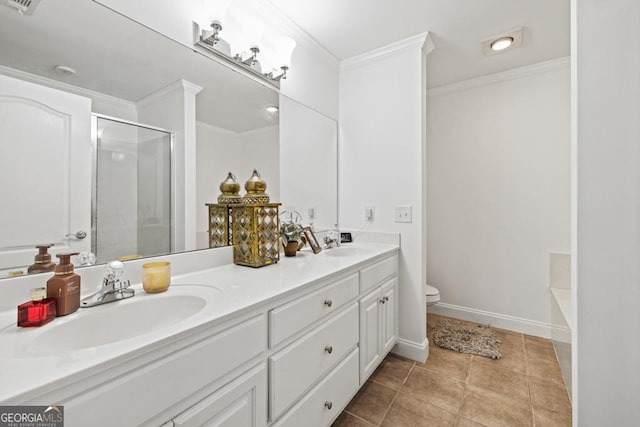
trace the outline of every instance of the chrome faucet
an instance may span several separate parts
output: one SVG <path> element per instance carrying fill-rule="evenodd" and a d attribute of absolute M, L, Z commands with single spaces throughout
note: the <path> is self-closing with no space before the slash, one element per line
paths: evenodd
<path fill-rule="evenodd" d="M 91 307 L 128 298 L 133 297 L 135 293 L 134 289 L 131 289 L 129 280 L 121 280 L 124 273 L 124 264 L 120 261 L 111 261 L 105 268 L 105 273 L 102 286 L 100 290 L 91 296 L 84 298 L 81 302 L 81 307 Z"/>

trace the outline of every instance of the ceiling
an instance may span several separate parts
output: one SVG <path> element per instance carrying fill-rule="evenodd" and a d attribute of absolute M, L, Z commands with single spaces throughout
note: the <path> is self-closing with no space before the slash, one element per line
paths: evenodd
<path fill-rule="evenodd" d="M 428 65 L 429 87 L 434 87 L 570 55 L 570 0 L 324 0 L 320 1 L 304 0 L 268 0 L 290 18 L 338 59 L 343 60 L 412 36 L 427 31 L 431 34 L 436 48 L 429 56 Z M 484 57 L 480 41 L 518 27 L 523 27 L 523 47 Z"/>

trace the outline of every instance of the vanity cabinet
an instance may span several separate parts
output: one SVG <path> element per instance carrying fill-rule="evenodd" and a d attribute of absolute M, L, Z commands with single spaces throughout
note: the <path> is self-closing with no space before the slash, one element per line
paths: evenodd
<path fill-rule="evenodd" d="M 327 426 L 331 424 L 364 382 L 395 344 L 397 337 L 397 255 L 367 265 L 347 275 L 269 311 L 269 346 L 274 352 L 269 358 L 269 419 L 273 426 Z"/>
<path fill-rule="evenodd" d="M 67 400 L 60 400 L 60 394 L 53 396 L 50 401 L 62 401 L 65 407 L 65 417 L 69 426 L 132 425 L 160 425 L 211 394 L 202 403 L 206 408 L 199 414 L 197 409 L 187 411 L 177 419 L 185 425 L 192 425 L 190 420 L 207 415 L 225 414 L 240 417 L 246 411 L 262 411 L 253 415 L 255 422 L 247 425 L 264 425 L 266 421 L 265 401 L 266 397 L 264 382 L 259 387 L 260 376 L 266 377 L 264 365 L 246 379 L 242 374 L 259 360 L 266 348 L 266 320 L 263 313 L 240 322 L 235 322 L 224 328 L 204 336 L 196 336 L 188 345 L 173 351 L 161 350 L 145 355 L 142 361 L 119 365 L 131 371 L 120 374 L 115 370 L 100 383 Z M 122 405 L 123 399 L 131 401 L 131 405 Z M 225 386 L 234 380 L 230 390 Z"/>
<path fill-rule="evenodd" d="M 397 341 L 397 271 L 398 257 L 395 250 L 386 249 L 368 258 L 363 257 L 341 268 L 345 261 L 321 255 L 310 255 L 306 264 L 296 264 L 295 259 L 271 277 L 290 271 L 297 275 L 301 265 L 310 268 L 316 263 L 322 267 L 309 275 L 314 278 L 290 284 L 284 280 L 268 285 L 278 288 L 248 303 L 241 297 L 255 283 L 254 292 L 260 292 L 266 285 L 255 281 L 255 271 L 230 266 L 215 271 L 215 279 L 222 281 L 226 277 L 229 283 L 211 307 L 221 310 L 174 334 L 168 334 L 134 350 L 124 351 L 55 382 L 45 383 L 18 397 L 11 403 L 31 405 L 53 402 L 64 405 L 66 426 L 95 426 L 128 425 L 176 427 L 207 425 L 238 427 L 328 426 L 333 422 Z M 90 357 L 97 347 L 69 354 L 74 357 Z M 244 302 L 229 310 L 234 297 Z M 240 283 L 245 284 L 241 293 L 234 294 Z M 214 280 L 198 276 L 197 280 Z"/>
<path fill-rule="evenodd" d="M 397 336 L 397 278 L 393 277 L 377 288 L 359 300 L 360 312 L 360 385 L 364 383 L 382 361 L 385 356 L 394 346 Z"/>

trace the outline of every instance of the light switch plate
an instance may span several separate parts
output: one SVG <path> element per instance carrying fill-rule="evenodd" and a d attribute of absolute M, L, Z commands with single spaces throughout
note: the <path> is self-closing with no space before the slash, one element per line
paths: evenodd
<path fill-rule="evenodd" d="M 366 206 L 365 209 L 365 217 L 366 221 L 372 222 L 375 221 L 375 206 Z"/>
<path fill-rule="evenodd" d="M 411 223 L 412 221 L 412 207 L 410 206 L 397 206 L 395 209 L 395 222 L 400 223 Z"/>

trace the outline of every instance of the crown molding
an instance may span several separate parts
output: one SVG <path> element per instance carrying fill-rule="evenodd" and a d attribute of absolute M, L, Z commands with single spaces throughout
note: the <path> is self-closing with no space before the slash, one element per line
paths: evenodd
<path fill-rule="evenodd" d="M 178 91 L 183 94 L 195 95 L 203 89 L 203 88 L 188 81 L 180 79 L 159 90 L 148 95 L 142 98 L 135 103 L 137 108 L 143 108 L 149 105 L 158 103 L 168 96 Z"/>
<path fill-rule="evenodd" d="M 283 11 L 269 0 L 260 3 L 264 6 L 269 9 L 269 13 L 278 20 L 298 43 L 302 42 L 315 56 L 332 67 L 338 68 L 340 64 L 340 60 L 335 56 L 307 32 L 294 21 Z"/>
<path fill-rule="evenodd" d="M 119 98 L 89 89 L 76 86 L 41 76 L 29 73 L 4 66 L 0 66 L 0 74 L 41 85 L 82 96 L 90 98 L 95 102 L 111 106 L 118 109 L 127 109 L 135 111 L 135 103 Z"/>
<path fill-rule="evenodd" d="M 427 31 L 416 35 L 393 43 L 364 53 L 342 61 L 340 64 L 341 69 L 354 67 L 400 54 L 409 49 L 422 48 L 426 46 L 427 50 L 427 54 L 433 50 L 433 43 Z"/>
<path fill-rule="evenodd" d="M 570 57 L 564 57 L 556 59 L 542 62 L 480 77 L 452 83 L 432 88 L 428 88 L 428 96 L 437 96 L 489 85 L 553 71 L 570 67 Z"/>

